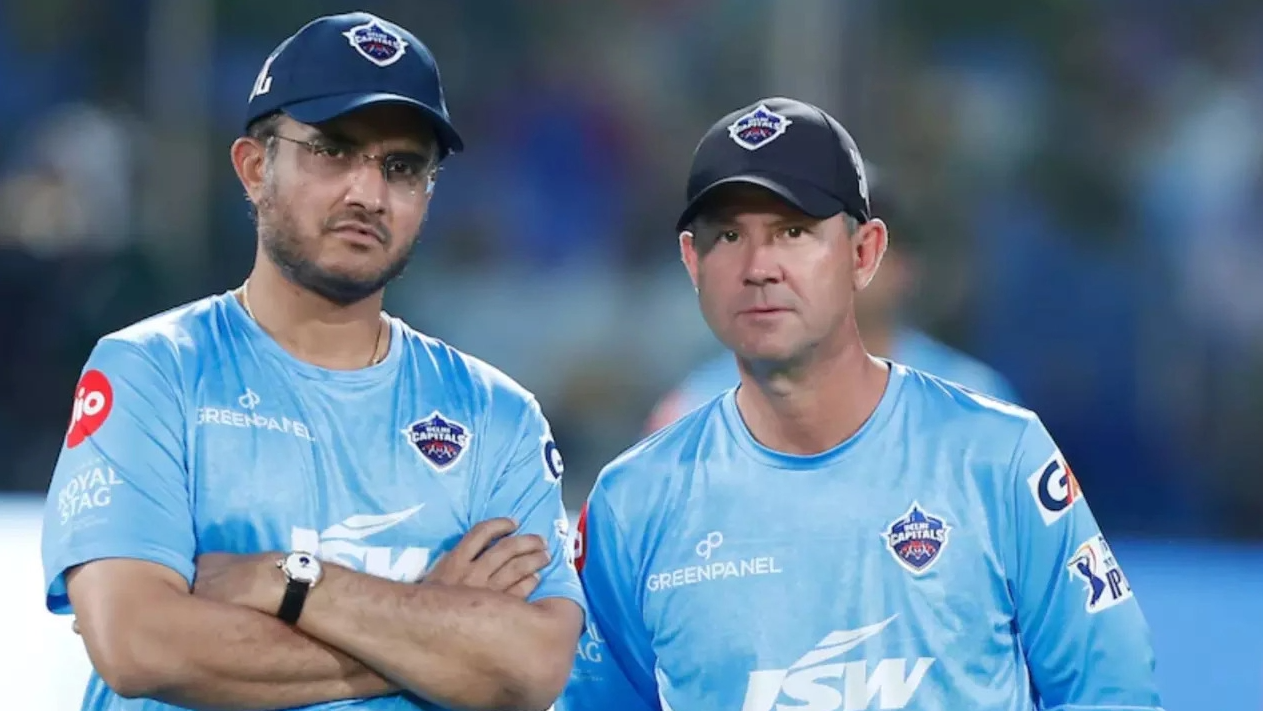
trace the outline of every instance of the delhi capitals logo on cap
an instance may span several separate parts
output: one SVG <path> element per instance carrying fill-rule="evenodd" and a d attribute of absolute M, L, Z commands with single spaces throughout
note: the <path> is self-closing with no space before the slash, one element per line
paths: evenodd
<path fill-rule="evenodd" d="M 365 23 L 356 26 L 343 33 L 353 48 L 362 56 L 382 68 L 393 64 L 403 56 L 408 43 L 396 32 L 390 29 L 382 22 L 375 18 Z"/>
<path fill-rule="evenodd" d="M 427 417 L 412 423 L 402 431 L 405 437 L 434 469 L 441 472 L 450 468 L 459 460 L 468 447 L 471 437 L 467 428 L 454 420 L 444 417 L 439 411 L 435 411 Z"/>
<path fill-rule="evenodd" d="M 905 514 L 891 523 L 886 531 L 882 535 L 886 542 L 888 549 L 899 564 L 914 575 L 924 575 L 937 560 L 948 541 L 948 534 L 952 527 L 946 524 L 943 518 L 930 514 L 915 501 Z"/>
<path fill-rule="evenodd" d="M 785 133 L 788 126 L 792 124 L 791 120 L 761 105 L 737 118 L 728 128 L 729 135 L 735 143 L 748 150 L 755 150 L 766 145 Z"/>

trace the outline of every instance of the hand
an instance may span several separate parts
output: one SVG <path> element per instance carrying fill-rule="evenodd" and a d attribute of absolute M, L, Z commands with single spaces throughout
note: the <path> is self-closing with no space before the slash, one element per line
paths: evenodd
<path fill-rule="evenodd" d="M 224 603 L 244 606 L 269 614 L 275 614 L 284 594 L 285 583 L 284 576 L 275 564 L 282 557 L 282 553 L 244 554 L 207 553 L 197 557 L 193 592 L 195 596 Z"/>
<path fill-rule="evenodd" d="M 538 572 L 550 562 L 544 539 L 536 535 L 510 535 L 518 528 L 514 522 L 506 518 L 496 518 L 478 523 L 461 539 L 453 549 L 442 557 L 425 577 L 424 582 L 482 588 L 506 593 L 525 600 L 536 588 L 540 580 Z"/>

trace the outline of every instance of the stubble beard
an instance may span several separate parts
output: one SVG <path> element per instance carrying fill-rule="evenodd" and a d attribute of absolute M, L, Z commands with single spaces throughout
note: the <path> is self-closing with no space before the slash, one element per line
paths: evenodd
<path fill-rule="evenodd" d="M 374 275 L 355 275 L 322 267 L 307 255 L 303 248 L 304 242 L 297 224 L 288 210 L 278 202 L 274 185 L 269 185 L 256 208 L 259 237 L 266 255 L 288 281 L 339 306 L 345 307 L 359 302 L 377 293 L 404 273 L 412 257 L 417 241 L 417 234 L 405 250 Z"/>

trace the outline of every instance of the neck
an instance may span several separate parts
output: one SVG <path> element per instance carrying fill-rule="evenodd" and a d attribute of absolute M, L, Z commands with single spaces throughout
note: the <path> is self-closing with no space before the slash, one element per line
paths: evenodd
<path fill-rule="evenodd" d="M 864 345 L 869 353 L 886 358 L 894 358 L 893 352 L 895 344 L 895 331 L 890 319 L 872 318 L 867 325 L 861 327 L 862 339 Z"/>
<path fill-rule="evenodd" d="M 351 370 L 363 368 L 383 358 L 389 347 L 389 331 L 381 315 L 382 297 L 380 292 L 359 302 L 344 306 L 329 301 L 292 283 L 267 261 L 260 259 L 245 284 L 236 295 L 248 309 L 261 328 L 294 357 L 317 366 L 337 370 Z"/>
<path fill-rule="evenodd" d="M 870 356 L 857 337 L 838 351 L 804 364 L 793 372 L 758 377 L 742 362 L 741 386 L 737 392 L 737 407 L 753 437 L 766 447 L 786 454 L 809 455 L 827 451 L 853 436 L 871 416 L 883 396 L 888 379 L 888 366 Z"/>

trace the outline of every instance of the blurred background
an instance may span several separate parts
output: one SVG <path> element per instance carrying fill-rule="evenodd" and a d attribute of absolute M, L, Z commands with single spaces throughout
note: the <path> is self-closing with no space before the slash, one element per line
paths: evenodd
<path fill-rule="evenodd" d="M 577 510 L 601 465 L 639 438 L 655 402 L 698 365 L 722 351 L 702 322 L 672 231 L 693 146 L 714 119 L 763 95 L 786 95 L 820 104 L 847 126 L 901 208 L 891 238 L 914 246 L 921 269 L 900 310 L 904 321 L 990 364 L 1004 375 L 1060 442 L 1150 617 L 1168 710 L 1259 709 L 1263 706 L 1263 2 L 1256 0 L 957 1 L 919 0 L 400 0 L 353 5 L 315 0 L 7 0 L 0 3 L 0 452 L 0 562 L 8 573 L 0 608 L 0 708 L 76 709 L 87 663 L 67 621 L 43 613 L 38 554 L 39 509 L 68 420 L 72 387 L 96 338 L 147 315 L 240 284 L 253 258 L 255 235 L 227 154 L 259 65 L 277 43 L 315 15 L 352 9 L 372 10 L 415 31 L 438 56 L 454 119 L 470 149 L 444 167 L 417 259 L 388 295 L 387 309 L 425 331 L 497 365 L 539 395 L 566 457 L 566 502 Z"/>

